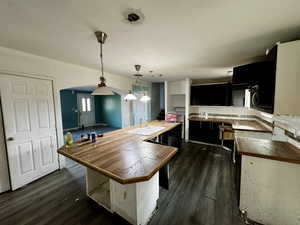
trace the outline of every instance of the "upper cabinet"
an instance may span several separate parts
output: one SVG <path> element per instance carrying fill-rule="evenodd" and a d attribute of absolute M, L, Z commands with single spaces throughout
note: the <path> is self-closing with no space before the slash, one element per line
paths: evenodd
<path fill-rule="evenodd" d="M 185 80 L 181 80 L 179 81 L 170 81 L 169 84 L 169 94 L 172 95 L 185 95 L 185 90 L 186 82 Z"/>
<path fill-rule="evenodd" d="M 214 106 L 230 106 L 232 103 L 232 91 L 231 84 L 229 83 L 225 83 L 221 84 L 215 84 L 195 85 L 191 86 L 191 96 L 190 101 L 191 105 L 195 105 Z"/>
<path fill-rule="evenodd" d="M 275 99 L 274 114 L 285 115 L 300 115 L 300 89 L 299 91 L 300 83 L 300 40 L 281 44 L 278 45 L 277 64 L 276 76 Z"/>
<path fill-rule="evenodd" d="M 251 94 L 251 98 L 250 103 L 251 107 L 264 112 L 273 113 L 274 107 L 275 83 L 276 70 L 276 66 L 277 46 L 275 46 L 269 53 L 265 58 L 265 60 L 263 61 L 240 66 L 234 68 L 233 73 L 232 82 L 233 88 L 233 92 L 236 93 L 242 90 L 249 89 Z"/>

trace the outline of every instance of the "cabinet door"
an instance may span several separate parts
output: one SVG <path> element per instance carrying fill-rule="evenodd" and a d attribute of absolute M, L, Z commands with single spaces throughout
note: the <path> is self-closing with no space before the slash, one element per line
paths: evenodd
<path fill-rule="evenodd" d="M 207 122 L 191 121 L 190 122 L 189 134 L 190 140 L 192 140 L 197 141 L 214 144 L 220 144 L 219 135 L 219 127 L 220 123 Z"/>
<path fill-rule="evenodd" d="M 189 121 L 189 139 L 192 140 L 196 141 L 200 141 L 199 137 L 200 138 L 199 132 L 200 134 L 200 122 L 198 121 Z"/>

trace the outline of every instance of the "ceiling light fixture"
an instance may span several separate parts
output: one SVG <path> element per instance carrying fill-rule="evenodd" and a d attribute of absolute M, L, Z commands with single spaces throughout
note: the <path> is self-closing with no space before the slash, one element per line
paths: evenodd
<path fill-rule="evenodd" d="M 143 77 L 143 75 L 139 73 L 140 69 L 141 69 L 141 65 L 135 65 L 135 70 L 136 68 L 137 73 L 133 75 L 136 77 L 136 82 L 138 85 L 138 79 L 142 77 Z M 144 95 L 140 98 L 140 101 L 145 102 L 147 102 L 151 100 L 151 99 L 146 93 L 145 91 Z M 153 72 L 152 70 L 151 73 Z"/>
<path fill-rule="evenodd" d="M 107 34 L 101 31 L 96 31 L 95 34 L 97 39 L 100 44 L 100 64 L 101 70 L 100 83 L 99 83 L 97 88 L 92 92 L 92 95 L 114 95 L 114 94 L 110 88 L 106 86 L 106 79 L 104 78 L 103 61 L 102 45 L 104 44 L 107 37 Z"/>
<path fill-rule="evenodd" d="M 140 101 L 145 102 L 147 102 L 151 100 L 151 99 L 148 95 L 147 96 L 145 92 L 144 94 L 141 98 Z"/>
<path fill-rule="evenodd" d="M 136 71 L 137 72 L 133 75 L 136 79 L 136 81 L 135 83 L 138 87 L 138 80 L 144 75 L 140 74 L 141 65 L 136 65 L 134 66 Z M 124 98 L 124 100 L 130 101 L 131 100 L 137 100 L 137 97 L 133 94 L 131 90 L 129 90 L 129 92 Z M 145 102 L 147 102 L 152 99 L 146 94 L 146 91 L 143 96 L 140 99 L 140 101 Z"/>
<path fill-rule="evenodd" d="M 138 98 L 133 94 L 132 95 L 132 91 L 130 89 L 129 92 L 124 98 L 124 100 L 128 101 L 135 100 Z"/>
<path fill-rule="evenodd" d="M 136 84 L 138 84 L 138 78 L 143 76 L 139 73 L 139 72 L 141 68 L 141 65 L 135 65 L 136 74 L 133 75 L 136 77 Z M 124 100 L 130 100 L 128 101 L 132 100 L 136 100 L 137 98 L 132 92 L 130 89 L 129 92 L 124 98 Z"/>

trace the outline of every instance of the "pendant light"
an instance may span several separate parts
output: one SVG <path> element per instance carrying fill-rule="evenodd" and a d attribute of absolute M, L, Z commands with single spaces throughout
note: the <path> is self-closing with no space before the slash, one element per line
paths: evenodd
<path fill-rule="evenodd" d="M 129 92 L 124 98 L 124 100 L 128 101 L 135 100 L 138 98 L 133 94 L 132 95 L 132 91 L 130 89 Z"/>
<path fill-rule="evenodd" d="M 114 95 L 114 94 L 111 89 L 107 87 L 105 77 L 104 79 L 103 62 L 102 45 L 104 44 L 107 37 L 107 34 L 101 31 L 96 31 L 95 34 L 97 39 L 100 44 L 100 64 L 101 70 L 100 83 L 99 83 L 97 88 L 92 92 L 92 95 Z"/>
<path fill-rule="evenodd" d="M 144 94 L 141 98 L 140 101 L 145 102 L 147 102 L 151 100 L 151 99 L 148 95 L 147 96 L 145 92 Z"/>
<path fill-rule="evenodd" d="M 127 101 L 133 100 L 137 100 L 137 97 L 133 94 L 131 90 L 130 89 L 128 93 L 124 98 L 124 100 L 129 100 Z M 138 78 L 143 76 L 139 73 L 139 72 L 141 68 L 141 65 L 136 65 L 134 66 L 137 73 L 133 75 L 136 77 L 136 84 L 138 84 Z"/>
<path fill-rule="evenodd" d="M 141 98 L 140 101 L 145 102 L 147 102 L 151 100 L 151 99 L 146 93 L 145 91 L 144 94 Z M 153 70 L 149 71 L 152 77 L 152 75 L 153 71 L 151 71 Z"/>

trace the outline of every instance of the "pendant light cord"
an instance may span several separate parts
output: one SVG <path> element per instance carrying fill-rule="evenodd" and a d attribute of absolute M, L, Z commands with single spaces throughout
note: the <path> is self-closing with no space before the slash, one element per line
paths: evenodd
<path fill-rule="evenodd" d="M 100 55 L 101 69 L 101 77 L 104 77 L 103 66 L 103 60 L 102 47 L 102 43 L 100 43 Z"/>

